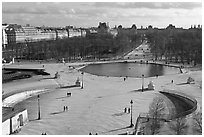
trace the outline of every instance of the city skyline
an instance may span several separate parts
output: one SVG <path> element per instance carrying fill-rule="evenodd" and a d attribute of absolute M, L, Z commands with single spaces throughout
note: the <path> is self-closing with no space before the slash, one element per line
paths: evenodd
<path fill-rule="evenodd" d="M 23 25 L 28 24 L 35 26 L 39 26 L 46 25 L 44 26 L 62 27 L 70 25 L 78 27 L 97 27 L 99 22 L 109 22 L 110 27 L 121 25 L 124 27 L 131 27 L 134 23 L 139 29 L 141 26 L 146 27 L 151 24 L 153 27 L 164 28 L 168 26 L 168 24 L 172 24 L 177 27 L 190 28 L 191 25 L 195 25 L 202 24 L 202 2 L 76 2 L 29 2 L 2 2 L 2 23 L 14 23 Z"/>

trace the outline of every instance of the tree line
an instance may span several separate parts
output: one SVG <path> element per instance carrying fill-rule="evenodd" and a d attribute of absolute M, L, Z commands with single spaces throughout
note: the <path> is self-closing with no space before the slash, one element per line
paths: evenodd
<path fill-rule="evenodd" d="M 86 37 L 77 37 L 60 39 L 48 41 L 31 42 L 27 43 L 19 44 L 14 44 L 8 45 L 7 51 L 11 51 L 12 57 L 37 60 L 36 59 L 44 60 L 49 59 L 59 59 L 64 58 L 69 61 L 76 60 L 84 60 L 110 58 L 118 56 L 122 56 L 123 54 L 128 52 L 140 45 L 144 37 L 139 33 L 131 34 L 133 33 L 120 33 L 115 37 L 112 35 L 107 33 L 103 34 L 87 34 Z M 177 30 L 166 30 L 159 30 L 149 31 L 145 32 L 146 36 L 150 45 L 150 49 L 153 56 L 155 60 L 161 59 L 167 62 L 171 62 L 192 63 L 195 65 L 202 62 L 202 29 L 193 30 L 192 29 L 179 31 Z M 3 56 L 7 53 L 3 52 Z"/>
<path fill-rule="evenodd" d="M 82 60 L 96 59 L 111 58 L 116 56 L 120 56 L 124 53 L 127 52 L 136 47 L 140 44 L 140 35 L 136 34 L 129 35 L 119 34 L 115 37 L 112 35 L 107 33 L 105 34 L 89 34 L 85 37 L 78 37 L 68 38 L 53 40 L 46 41 L 30 42 L 20 44 L 16 44 L 8 45 L 7 49 L 5 50 L 9 51 L 13 51 L 12 53 L 12 57 L 19 58 L 21 58 L 31 60 L 37 60 L 56 59 L 60 59 L 65 58 L 67 61 L 78 60 L 84 59 Z"/>
<path fill-rule="evenodd" d="M 175 30 L 175 31 L 170 30 L 156 31 L 150 32 L 146 34 L 146 36 L 150 44 L 151 51 L 153 55 L 155 60 L 162 59 L 169 61 L 185 63 L 189 63 L 187 64 L 194 63 L 194 65 L 195 65 L 202 62 L 202 30 L 200 29 L 194 30 L 188 29 L 190 30 L 185 30 L 179 31 Z"/>

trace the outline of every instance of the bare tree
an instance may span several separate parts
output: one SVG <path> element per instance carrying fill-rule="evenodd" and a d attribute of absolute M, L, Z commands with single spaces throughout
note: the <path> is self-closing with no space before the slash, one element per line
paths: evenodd
<path fill-rule="evenodd" d="M 202 134 L 202 111 L 200 112 L 194 113 L 193 118 L 193 130 L 196 132 L 200 134 Z"/>
<path fill-rule="evenodd" d="M 178 117 L 180 118 L 176 118 L 176 119 L 171 121 L 169 124 L 169 128 L 173 131 L 174 131 L 176 135 L 184 135 L 186 132 L 189 126 L 188 126 L 186 121 L 187 121 L 185 117 Z"/>
<path fill-rule="evenodd" d="M 160 129 L 163 124 L 163 121 L 162 120 L 165 113 L 166 108 L 165 105 L 164 100 L 161 98 L 157 97 L 155 98 L 154 98 L 152 103 L 151 103 L 149 107 L 148 122 L 146 123 L 145 130 L 145 134 L 152 134 L 150 135 L 158 134 Z"/>

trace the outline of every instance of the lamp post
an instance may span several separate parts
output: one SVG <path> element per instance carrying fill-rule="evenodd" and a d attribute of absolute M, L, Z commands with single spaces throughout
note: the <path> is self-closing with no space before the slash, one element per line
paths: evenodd
<path fill-rule="evenodd" d="M 38 96 L 38 120 L 40 120 L 41 119 L 40 114 L 40 96 L 38 94 L 37 98 Z"/>
<path fill-rule="evenodd" d="M 130 127 L 133 127 L 134 126 L 132 122 L 132 107 L 133 101 L 132 100 L 130 101 L 131 107 L 131 118 L 130 123 Z"/>
<path fill-rule="evenodd" d="M 83 80 L 83 76 L 84 72 L 80 73 L 82 74 L 82 84 L 81 89 L 83 89 L 83 83 L 84 85 Z"/>
<path fill-rule="evenodd" d="M 144 90 L 144 75 L 142 73 L 142 93 Z"/>

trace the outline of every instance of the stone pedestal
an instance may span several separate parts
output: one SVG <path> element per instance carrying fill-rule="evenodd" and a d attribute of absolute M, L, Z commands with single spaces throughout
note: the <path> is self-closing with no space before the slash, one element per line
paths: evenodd
<path fill-rule="evenodd" d="M 59 78 L 60 75 L 59 75 L 57 71 L 55 74 L 55 78 L 54 76 L 55 79 Z"/>
<path fill-rule="evenodd" d="M 154 90 L 155 88 L 155 86 L 151 80 L 148 85 L 148 89 L 150 90 Z"/>
<path fill-rule="evenodd" d="M 80 87 L 81 83 L 79 79 L 78 77 L 75 83 L 76 86 L 79 87 Z"/>
<path fill-rule="evenodd" d="M 12 63 L 15 63 L 14 58 L 12 58 Z"/>
<path fill-rule="evenodd" d="M 194 80 L 194 79 L 190 77 L 187 79 L 187 83 L 189 84 L 195 81 Z"/>

